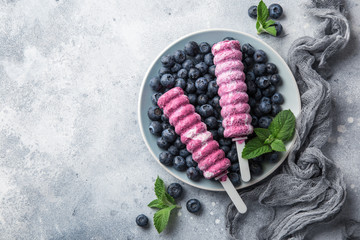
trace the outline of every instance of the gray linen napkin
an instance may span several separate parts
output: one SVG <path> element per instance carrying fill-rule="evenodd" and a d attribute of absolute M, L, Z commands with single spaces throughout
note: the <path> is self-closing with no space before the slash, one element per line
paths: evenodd
<path fill-rule="evenodd" d="M 295 77 L 301 94 L 302 110 L 297 119 L 297 128 L 294 147 L 290 153 L 287 160 L 279 174 L 274 175 L 270 180 L 241 195 L 247 203 L 251 202 L 248 213 L 244 215 L 239 214 L 232 203 L 228 207 L 226 215 L 226 225 L 230 239 L 256 239 L 255 235 L 259 239 L 303 239 L 310 228 L 314 224 L 332 219 L 340 212 L 346 197 L 346 187 L 341 173 L 332 160 L 323 155 L 321 148 L 326 142 L 331 131 L 331 93 L 329 83 L 325 80 L 328 69 L 326 60 L 347 45 L 350 35 L 350 30 L 347 18 L 345 16 L 345 8 L 342 0 L 312 0 L 308 10 L 322 20 L 319 29 L 319 37 L 315 38 L 309 37 L 301 37 L 293 43 L 288 54 L 288 63 Z M 358 222 L 349 222 L 344 228 L 344 239 L 357 239 L 355 234 L 359 234 Z"/>

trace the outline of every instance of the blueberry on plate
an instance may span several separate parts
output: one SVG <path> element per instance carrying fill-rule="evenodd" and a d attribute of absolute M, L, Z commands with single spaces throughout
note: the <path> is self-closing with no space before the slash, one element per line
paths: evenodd
<path fill-rule="evenodd" d="M 259 118 L 258 123 L 259 127 L 262 128 L 268 128 L 272 120 L 271 117 L 267 116 L 263 116 Z"/>
<path fill-rule="evenodd" d="M 187 81 L 187 85 L 185 91 L 190 94 L 191 93 L 195 93 L 197 89 L 196 88 L 195 83 L 192 81 Z"/>
<path fill-rule="evenodd" d="M 179 87 L 183 89 L 184 90 L 185 90 L 187 85 L 186 81 L 182 78 L 177 78 L 175 82 L 175 87 Z"/>
<path fill-rule="evenodd" d="M 235 149 L 231 149 L 227 154 L 226 157 L 233 163 L 239 162 L 238 161 L 238 157 L 236 148 L 233 148 Z"/>
<path fill-rule="evenodd" d="M 273 152 L 269 153 L 265 155 L 265 159 L 272 163 L 276 163 L 279 159 L 279 152 Z"/>
<path fill-rule="evenodd" d="M 174 146 L 180 150 L 181 149 L 183 149 L 187 146 L 181 142 L 181 138 L 179 137 L 178 136 L 174 143 Z"/>
<path fill-rule="evenodd" d="M 187 177 L 192 180 L 196 181 L 200 179 L 201 175 L 199 171 L 195 168 L 197 167 L 189 167 L 186 172 Z"/>
<path fill-rule="evenodd" d="M 158 77 L 154 77 L 151 79 L 150 80 L 149 84 L 152 90 L 156 91 L 160 91 L 162 87 L 162 86 L 160 82 L 160 78 Z"/>
<path fill-rule="evenodd" d="M 210 52 L 211 51 L 211 47 L 207 42 L 203 42 L 199 44 L 199 49 L 201 53 L 205 54 Z"/>
<path fill-rule="evenodd" d="M 168 123 L 169 123 L 169 119 L 164 115 L 166 114 L 162 114 L 161 119 L 161 121 Z"/>
<path fill-rule="evenodd" d="M 233 164 L 229 167 L 229 171 L 232 172 L 239 173 L 240 171 L 239 163 L 238 162 Z"/>
<path fill-rule="evenodd" d="M 199 200 L 195 199 L 191 199 L 187 201 L 186 206 L 187 210 L 191 213 L 195 213 L 199 212 L 199 211 L 201 208 L 201 202 L 200 204 Z"/>
<path fill-rule="evenodd" d="M 182 64 L 182 68 L 186 69 L 188 71 L 195 66 L 193 61 L 189 59 L 185 60 Z"/>
<path fill-rule="evenodd" d="M 175 132 L 172 128 L 168 128 L 164 130 L 163 129 L 162 136 L 166 142 L 167 141 L 168 143 L 172 143 L 176 140 L 177 136 Z"/>
<path fill-rule="evenodd" d="M 233 184 L 235 186 L 237 186 L 241 184 L 240 176 L 239 173 L 232 172 L 228 174 L 228 176 L 230 180 Z"/>
<path fill-rule="evenodd" d="M 153 94 L 151 98 L 152 102 L 155 106 L 157 106 L 157 102 L 159 98 L 160 98 L 162 94 L 158 92 L 157 92 Z"/>
<path fill-rule="evenodd" d="M 149 129 L 150 133 L 156 136 L 161 136 L 161 133 L 163 129 L 162 128 L 162 124 L 160 122 L 156 121 L 152 121 L 149 126 Z"/>
<path fill-rule="evenodd" d="M 192 167 L 196 167 L 198 165 L 197 162 L 194 161 L 192 157 L 192 155 L 190 155 L 186 157 L 185 162 L 186 160 L 186 165 L 188 168 Z"/>
<path fill-rule="evenodd" d="M 136 219 L 136 224 L 141 227 L 146 227 L 148 224 L 148 217 L 143 214 L 141 214 L 137 216 Z"/>
<path fill-rule="evenodd" d="M 160 81 L 162 86 L 164 86 L 166 88 L 172 88 L 175 84 L 175 80 L 172 74 L 165 74 L 161 77 Z"/>
<path fill-rule="evenodd" d="M 283 94 L 277 93 L 275 93 L 271 98 L 272 102 L 275 104 L 280 104 L 284 103 L 284 99 L 282 95 Z"/>
<path fill-rule="evenodd" d="M 227 146 L 223 145 L 225 146 L 220 146 L 220 149 L 222 149 L 226 155 L 230 150 L 231 148 L 228 146 Z"/>
<path fill-rule="evenodd" d="M 267 88 L 270 84 L 270 80 L 269 80 L 268 76 L 260 76 L 262 77 L 257 78 L 255 82 L 258 87 L 262 89 L 263 89 Z"/>
<path fill-rule="evenodd" d="M 186 60 L 186 56 L 185 52 L 181 50 L 177 50 L 176 52 L 175 50 L 174 57 L 175 62 L 180 64 L 184 62 Z"/>
<path fill-rule="evenodd" d="M 205 104 L 201 106 L 199 110 L 199 114 L 203 117 L 206 118 L 212 116 L 214 113 L 214 109 L 211 105 L 207 104 Z"/>
<path fill-rule="evenodd" d="M 215 117 L 211 116 L 207 118 L 204 121 L 205 124 L 207 125 L 208 129 L 216 129 L 218 125 L 217 119 Z"/>
<path fill-rule="evenodd" d="M 162 111 L 159 107 L 153 106 L 148 109 L 148 115 L 149 119 L 153 121 L 157 121 L 161 120 Z"/>
<path fill-rule="evenodd" d="M 271 85 L 266 88 L 262 90 L 262 95 L 266 97 L 271 97 L 276 91 L 276 87 L 272 85 Z"/>
<path fill-rule="evenodd" d="M 260 102 L 259 106 L 259 110 L 263 113 L 266 114 L 271 112 L 272 108 L 272 106 L 270 102 L 269 102 L 264 101 Z"/>
<path fill-rule="evenodd" d="M 190 56 L 191 56 L 195 57 L 194 56 L 199 53 L 199 47 L 197 43 L 193 41 L 189 41 L 191 42 L 186 43 L 184 49 L 185 53 Z"/>
<path fill-rule="evenodd" d="M 170 55 L 166 55 L 162 56 L 160 60 L 163 66 L 169 68 L 171 68 L 174 64 L 175 63 L 174 56 Z"/>
<path fill-rule="evenodd" d="M 206 72 L 207 74 L 208 66 L 205 62 L 199 62 L 199 63 L 195 65 L 195 69 L 196 67 L 200 72 L 200 74 L 204 75 Z"/>
<path fill-rule="evenodd" d="M 255 48 L 250 44 L 248 43 L 246 43 L 242 45 L 241 51 L 249 56 L 253 56 L 255 52 Z"/>
<path fill-rule="evenodd" d="M 202 77 L 198 78 L 195 82 L 195 86 L 198 90 L 203 91 L 207 90 L 208 86 L 208 82 L 206 78 Z"/>
<path fill-rule="evenodd" d="M 252 6 L 248 9 L 248 13 L 249 17 L 256 19 L 257 19 L 257 6 L 254 5 Z"/>
<path fill-rule="evenodd" d="M 251 108 L 254 108 L 256 105 L 256 100 L 254 98 L 250 97 L 249 96 L 248 103 Z"/>
<path fill-rule="evenodd" d="M 255 116 L 257 116 L 259 118 L 263 116 L 264 114 L 260 111 L 259 106 L 259 104 L 257 104 L 255 108 L 252 109 L 253 112 Z"/>
<path fill-rule="evenodd" d="M 167 149 L 168 152 L 174 156 L 177 156 L 179 154 L 179 150 L 176 146 L 172 145 Z"/>
<path fill-rule="evenodd" d="M 274 26 L 276 30 L 276 36 L 279 36 L 282 32 L 283 29 L 281 23 L 280 22 L 276 22 L 271 26 Z"/>
<path fill-rule="evenodd" d="M 223 136 L 224 132 L 224 128 L 221 126 L 219 126 L 218 129 L 218 133 L 219 137 L 224 137 L 224 134 Z"/>
<path fill-rule="evenodd" d="M 214 64 L 213 61 L 213 54 L 211 53 L 209 53 L 204 56 L 204 61 L 208 66 L 212 66 Z"/>
<path fill-rule="evenodd" d="M 178 63 L 176 63 L 170 68 L 172 69 L 170 69 L 172 73 L 177 73 L 182 67 L 182 65 Z"/>
<path fill-rule="evenodd" d="M 161 123 L 162 125 L 163 130 L 168 129 L 173 127 L 167 122 L 163 122 Z"/>
<path fill-rule="evenodd" d="M 283 10 L 281 6 L 281 5 L 274 3 L 276 4 L 271 4 L 268 9 L 270 18 L 275 19 L 276 19 L 280 18 L 283 12 Z"/>
<path fill-rule="evenodd" d="M 255 65 L 254 63 L 253 71 L 256 76 L 261 76 L 265 74 L 266 70 L 266 65 L 262 63 L 256 63 Z"/>
<path fill-rule="evenodd" d="M 199 78 L 201 73 L 200 72 L 197 68 L 190 68 L 188 75 L 189 78 L 194 80 L 198 78 Z"/>
<path fill-rule="evenodd" d="M 216 109 L 222 108 L 220 106 L 220 98 L 219 96 L 215 96 L 214 98 L 210 100 L 209 104 L 211 105 Z"/>
<path fill-rule="evenodd" d="M 208 72 L 212 75 L 215 76 L 215 70 L 216 66 L 214 65 L 213 65 L 208 68 Z"/>
<path fill-rule="evenodd" d="M 259 175 L 261 174 L 263 170 L 262 165 L 258 162 L 253 161 L 249 161 L 249 165 L 251 174 L 257 176 L 255 175 Z"/>
<path fill-rule="evenodd" d="M 258 117 L 254 115 L 251 115 L 252 119 L 251 124 L 253 126 L 257 126 L 258 124 Z"/>
<path fill-rule="evenodd" d="M 179 78 L 186 79 L 188 75 L 188 71 L 185 69 L 184 68 L 180 69 L 177 73 L 177 77 Z"/>
<path fill-rule="evenodd" d="M 186 164 L 185 160 L 184 158 L 180 156 L 176 156 L 173 161 L 173 166 L 176 170 L 181 171 L 185 171 L 187 167 Z"/>
<path fill-rule="evenodd" d="M 208 130 L 212 135 L 214 140 L 218 140 L 219 136 L 218 135 L 217 129 L 210 129 Z"/>
<path fill-rule="evenodd" d="M 253 57 L 247 57 L 243 59 L 243 63 L 250 67 L 254 64 L 254 60 Z"/>
<path fill-rule="evenodd" d="M 188 94 L 188 97 L 190 104 L 195 105 L 197 102 L 197 95 L 195 94 Z"/>
<path fill-rule="evenodd" d="M 167 191 L 167 193 L 175 199 L 180 197 L 182 194 L 183 190 L 182 186 L 178 183 L 172 183 L 168 186 Z"/>
<path fill-rule="evenodd" d="M 197 89 L 196 92 L 197 95 L 205 94 L 206 92 L 206 91 L 199 89 Z"/>
<path fill-rule="evenodd" d="M 212 75 L 208 73 L 204 74 L 203 76 L 208 82 L 208 83 L 214 80 Z"/>
<path fill-rule="evenodd" d="M 157 144 L 159 148 L 166 150 L 169 148 L 170 144 L 170 143 L 166 141 L 163 137 L 159 137 L 157 140 Z"/>
<path fill-rule="evenodd" d="M 199 105 L 203 105 L 207 103 L 208 102 L 208 98 L 207 95 L 203 94 L 200 94 L 197 98 L 197 104 Z"/>
<path fill-rule="evenodd" d="M 260 101 L 260 102 L 264 102 L 271 103 L 271 99 L 270 98 L 265 96 L 266 97 L 262 97 Z"/>
<path fill-rule="evenodd" d="M 247 88 L 247 92 L 250 96 L 251 95 L 255 94 L 257 90 L 256 85 L 254 81 L 246 81 Z"/>
<path fill-rule="evenodd" d="M 203 172 L 204 171 L 200 170 L 199 166 L 197 166 L 196 169 L 200 174 L 200 177 L 203 176 Z"/>
<path fill-rule="evenodd" d="M 184 158 L 185 158 L 190 155 L 192 154 L 185 149 L 181 149 L 179 152 L 179 155 Z"/>
<path fill-rule="evenodd" d="M 281 84 L 281 79 L 279 74 L 273 74 L 275 75 L 271 75 L 270 80 L 270 81 L 272 85 L 276 86 Z"/>
<path fill-rule="evenodd" d="M 232 140 L 228 138 L 222 138 L 219 140 L 219 144 L 222 146 L 231 146 L 232 142 Z"/>
<path fill-rule="evenodd" d="M 269 74 L 276 74 L 278 71 L 276 65 L 272 63 L 267 63 L 266 66 L 266 72 Z"/>
<path fill-rule="evenodd" d="M 253 56 L 255 62 L 258 63 L 263 63 L 267 62 L 267 54 L 262 50 L 256 50 Z"/>
<path fill-rule="evenodd" d="M 280 105 L 276 104 L 272 104 L 272 107 L 271 116 L 275 117 L 279 112 L 281 112 L 282 109 Z"/>
<path fill-rule="evenodd" d="M 254 72 L 250 71 L 246 73 L 246 81 L 255 81 L 256 77 Z"/>
<path fill-rule="evenodd" d="M 158 71 L 159 77 L 161 77 L 165 74 L 170 74 L 171 73 L 171 69 L 163 66 L 161 66 Z"/>
<path fill-rule="evenodd" d="M 159 161 L 163 164 L 167 166 L 171 166 L 173 164 L 174 156 L 167 151 L 166 151 L 159 153 Z"/>
<path fill-rule="evenodd" d="M 223 40 L 223 41 L 230 40 L 236 40 L 232 37 L 225 37 Z"/>
<path fill-rule="evenodd" d="M 210 81 L 208 85 L 207 91 L 207 95 L 211 98 L 217 95 L 218 90 L 218 86 L 215 80 L 211 81 Z"/>
<path fill-rule="evenodd" d="M 204 55 L 200 53 L 196 55 L 193 60 L 194 60 L 195 65 L 196 64 L 204 61 Z"/>

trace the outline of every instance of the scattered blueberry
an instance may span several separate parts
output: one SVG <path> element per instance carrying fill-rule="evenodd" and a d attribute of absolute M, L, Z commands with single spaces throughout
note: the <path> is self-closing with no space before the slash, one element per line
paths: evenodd
<path fill-rule="evenodd" d="M 184 90 L 185 90 L 187 85 L 186 81 L 182 78 L 177 78 L 175 83 L 175 87 L 179 87 L 183 89 Z"/>
<path fill-rule="evenodd" d="M 216 129 L 218 125 L 217 119 L 215 117 L 211 116 L 207 118 L 204 121 L 205 124 L 207 125 L 208 129 Z"/>
<path fill-rule="evenodd" d="M 201 208 L 201 202 L 200 204 L 199 200 L 195 199 L 191 199 L 187 201 L 186 206 L 187 210 L 191 213 L 195 213 L 199 211 Z"/>
<path fill-rule="evenodd" d="M 180 156 L 176 156 L 173 161 L 173 166 L 176 170 L 181 171 L 185 171 L 186 169 L 186 163 L 184 158 Z"/>
<path fill-rule="evenodd" d="M 275 117 L 282 109 L 280 105 L 276 104 L 272 104 L 272 107 L 271 116 Z"/>
<path fill-rule="evenodd" d="M 258 87 L 262 89 L 263 89 L 267 88 L 270 84 L 270 81 L 268 77 L 266 76 L 262 76 L 258 78 L 257 78 L 255 82 Z"/>
<path fill-rule="evenodd" d="M 199 44 L 199 48 L 201 53 L 205 54 L 210 52 L 211 51 L 211 47 L 207 42 L 203 42 Z"/>
<path fill-rule="evenodd" d="M 188 71 L 186 69 L 182 68 L 183 69 L 180 69 L 177 73 L 178 78 L 186 79 L 188 75 Z"/>
<path fill-rule="evenodd" d="M 231 149 L 227 154 L 226 157 L 233 163 L 239 162 L 238 161 L 238 157 L 236 147 L 235 149 Z"/>
<path fill-rule="evenodd" d="M 188 94 L 188 97 L 190 104 L 195 105 L 197 102 L 197 95 L 195 94 Z"/>
<path fill-rule="evenodd" d="M 185 60 L 182 64 L 182 67 L 188 71 L 195 66 L 193 61 L 189 59 Z"/>
<path fill-rule="evenodd" d="M 251 6 L 248 10 L 248 15 L 252 18 L 257 19 L 257 6 L 253 5 L 255 6 Z"/>
<path fill-rule="evenodd" d="M 271 98 L 271 99 L 274 104 L 280 104 L 284 103 L 284 99 L 282 95 L 283 94 L 277 93 L 275 93 Z"/>
<path fill-rule="evenodd" d="M 271 26 L 274 26 L 276 30 L 276 36 L 279 36 L 282 32 L 283 29 L 281 23 L 280 22 L 276 22 Z"/>
<path fill-rule="evenodd" d="M 153 94 L 151 98 L 152 102 L 155 106 L 157 106 L 157 102 L 159 98 L 160 98 L 162 94 L 158 92 L 157 92 Z"/>
<path fill-rule="evenodd" d="M 192 154 L 185 149 L 182 149 L 179 151 L 179 155 L 183 157 L 184 158 L 185 158 L 190 155 Z"/>
<path fill-rule="evenodd" d="M 215 67 L 217 66 L 213 65 L 208 68 L 208 72 L 212 75 L 215 76 Z"/>
<path fill-rule="evenodd" d="M 275 86 L 280 85 L 281 83 L 281 79 L 279 75 L 280 74 L 273 74 L 275 75 L 271 75 L 270 80 L 271 84 Z"/>
<path fill-rule="evenodd" d="M 283 12 L 283 11 L 282 7 L 278 4 L 274 3 L 276 4 L 271 4 L 268 9 L 269 10 L 269 14 L 270 18 L 275 19 L 276 19 L 280 18 Z"/>
<path fill-rule="evenodd" d="M 199 112 L 199 113 L 202 117 L 206 118 L 214 114 L 214 109 L 211 105 L 207 104 L 205 104 L 201 106 Z"/>
<path fill-rule="evenodd" d="M 205 79 L 207 78 L 202 77 L 198 78 L 195 82 L 195 87 L 200 90 L 203 91 L 207 90 L 208 86 L 208 81 Z"/>
<path fill-rule="evenodd" d="M 162 136 L 166 142 L 167 141 L 168 143 L 172 143 L 176 140 L 177 136 L 174 130 L 170 128 L 168 128 L 164 130 L 163 129 Z"/>
<path fill-rule="evenodd" d="M 253 56 L 255 62 L 258 63 L 263 63 L 267 62 L 267 54 L 262 50 L 256 50 Z"/>
<path fill-rule="evenodd" d="M 230 180 L 233 184 L 235 186 L 237 186 L 241 184 L 240 175 L 238 173 L 232 172 L 228 174 L 228 176 Z"/>
<path fill-rule="evenodd" d="M 163 129 L 162 130 L 162 126 L 160 122 L 156 121 L 152 121 L 150 124 L 149 129 L 151 134 L 155 135 L 156 136 L 160 136 Z"/>
<path fill-rule="evenodd" d="M 178 51 L 175 51 L 174 55 L 174 59 L 176 63 L 182 64 L 186 59 L 186 55 L 184 51 L 180 50 L 176 50 Z"/>
<path fill-rule="evenodd" d="M 208 69 L 208 65 L 204 62 L 199 62 L 199 63 L 195 65 L 195 69 L 196 67 L 200 72 L 202 75 L 206 73 Z"/>
<path fill-rule="evenodd" d="M 192 81 L 188 81 L 187 83 L 186 90 L 184 90 L 188 93 L 195 93 L 197 89 L 196 90 L 195 83 Z"/>
<path fill-rule="evenodd" d="M 271 117 L 267 116 L 263 116 L 259 118 L 258 123 L 259 127 L 262 128 L 268 128 L 272 120 Z"/>
<path fill-rule="evenodd" d="M 182 186 L 178 183 L 172 183 L 168 186 L 167 191 L 167 193 L 171 196 L 176 199 L 177 198 L 179 198 L 182 194 L 183 190 Z"/>
<path fill-rule="evenodd" d="M 271 63 L 267 63 L 266 66 L 266 72 L 269 74 L 276 74 L 277 72 L 277 68 L 275 64 Z"/>
<path fill-rule="evenodd" d="M 162 111 L 159 107 L 153 106 L 148 109 L 148 116 L 150 120 L 155 121 L 159 121 L 161 119 Z"/>
<path fill-rule="evenodd" d="M 256 76 L 261 76 L 265 74 L 266 70 L 266 65 L 261 63 L 256 63 L 255 65 L 254 63 L 253 71 Z"/>
<path fill-rule="evenodd" d="M 165 74 L 161 77 L 160 81 L 162 85 L 163 86 L 167 88 L 171 88 L 175 85 L 175 81 L 174 77 L 170 74 Z"/>
<path fill-rule="evenodd" d="M 152 90 L 156 91 L 160 91 L 162 87 L 162 86 L 160 82 L 160 78 L 159 77 L 155 77 L 151 79 L 150 78 L 150 82 L 149 84 L 152 89 Z"/>
<path fill-rule="evenodd" d="M 190 56 L 195 56 L 198 52 L 199 54 L 199 47 L 197 43 L 193 41 L 189 41 L 191 42 L 186 43 L 184 50 L 186 54 Z"/>
<path fill-rule="evenodd" d="M 136 219 L 136 224 L 141 227 L 146 227 L 148 224 L 148 217 L 143 214 L 141 214 L 137 216 Z"/>
<path fill-rule="evenodd" d="M 174 156 L 167 151 L 166 151 L 159 153 L 159 159 L 161 163 L 167 166 L 171 166 L 173 164 Z"/>
<path fill-rule="evenodd" d="M 211 53 L 209 53 L 204 56 L 204 61 L 208 66 L 212 66 L 214 64 L 213 61 L 213 54 Z"/>
<path fill-rule="evenodd" d="M 223 41 L 230 40 L 236 40 L 232 37 L 225 37 L 223 40 Z"/>
<path fill-rule="evenodd" d="M 201 176 L 200 172 L 195 168 L 197 167 L 189 167 L 186 172 L 188 178 L 195 181 L 199 180 Z"/>
<path fill-rule="evenodd" d="M 179 150 L 176 146 L 172 145 L 167 149 L 169 152 L 169 153 L 175 156 L 177 156 L 179 154 Z"/>
<path fill-rule="evenodd" d="M 263 171 L 262 166 L 259 162 L 251 161 L 249 161 L 249 165 L 251 174 L 256 175 L 260 175 L 262 172 Z"/>
<path fill-rule="evenodd" d="M 208 102 L 208 98 L 207 95 L 203 94 L 202 94 L 198 96 L 197 99 L 197 104 L 199 105 L 203 105 L 207 103 Z"/>
<path fill-rule="evenodd" d="M 192 167 L 196 167 L 197 165 L 197 163 L 193 160 L 192 155 L 188 155 L 190 156 L 187 156 L 185 160 L 186 162 L 186 164 L 188 168 Z"/>
<path fill-rule="evenodd" d="M 201 73 L 200 72 L 197 68 L 190 68 L 189 72 L 188 74 L 189 78 L 194 80 L 198 78 L 199 78 Z"/>

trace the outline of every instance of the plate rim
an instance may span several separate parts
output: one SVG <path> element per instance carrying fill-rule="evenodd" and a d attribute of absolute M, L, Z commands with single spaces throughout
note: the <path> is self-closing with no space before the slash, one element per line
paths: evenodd
<path fill-rule="evenodd" d="M 141 118 L 142 114 L 141 109 L 141 104 L 143 96 L 143 93 L 146 82 L 146 80 L 149 76 L 150 72 L 156 63 L 165 52 L 173 46 L 186 38 L 196 35 L 208 32 L 233 32 L 233 33 L 245 35 L 250 38 L 260 42 L 269 48 L 279 57 L 280 61 L 284 64 L 291 74 L 291 81 L 295 81 L 294 82 L 297 87 L 297 84 L 295 78 L 290 68 L 286 62 L 277 51 L 276 51 L 268 44 L 262 40 L 253 36 L 253 35 L 244 32 L 231 29 L 221 28 L 213 28 L 201 30 L 187 34 L 177 39 L 168 45 L 157 55 L 148 68 L 143 78 L 141 83 L 138 101 L 138 118 L 139 126 L 141 134 L 146 146 L 155 160 L 171 175 L 180 181 L 190 185 L 196 188 L 205 190 L 210 191 L 219 192 L 223 192 L 225 191 L 222 187 L 218 189 L 207 188 L 207 187 L 197 185 L 191 181 L 184 180 L 180 178 L 172 172 L 160 162 L 158 158 L 152 150 L 145 136 L 143 129 L 143 124 Z M 242 190 L 253 186 L 264 180 L 274 173 L 286 159 L 293 147 L 295 142 L 294 140 L 296 133 L 294 136 L 290 143 L 291 143 L 288 150 L 276 164 L 265 174 L 259 178 L 254 181 L 250 186 L 246 186 L 241 185 L 235 188 L 238 190 Z M 301 112 L 301 98 L 298 86 L 296 90 L 299 93 L 297 94 L 299 105 L 299 115 Z M 295 116 L 297 119 L 298 115 Z"/>

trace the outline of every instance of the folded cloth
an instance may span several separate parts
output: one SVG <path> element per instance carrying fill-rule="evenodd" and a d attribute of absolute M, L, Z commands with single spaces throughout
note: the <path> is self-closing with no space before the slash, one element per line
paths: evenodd
<path fill-rule="evenodd" d="M 233 204 L 229 205 L 226 215 L 226 226 L 231 239 L 254 239 L 256 235 L 258 239 L 303 239 L 311 226 L 317 223 L 333 219 L 341 209 L 346 197 L 346 188 L 342 174 L 331 159 L 325 157 L 320 149 L 326 143 L 331 131 L 331 93 L 329 83 L 325 80 L 328 67 L 326 61 L 338 51 L 346 46 L 350 36 L 350 30 L 342 0 L 312 0 L 309 9 L 313 14 L 321 19 L 319 38 L 305 37 L 300 38 L 293 43 L 288 54 L 288 63 L 295 77 L 300 91 L 302 106 L 301 112 L 297 119 L 296 125 L 295 144 L 279 174 L 274 175 L 270 180 L 241 195 L 248 202 L 252 202 L 248 213 L 244 215 L 239 214 Z M 344 235 L 353 234 L 345 231 Z M 259 215 L 259 208 L 263 209 Z"/>

